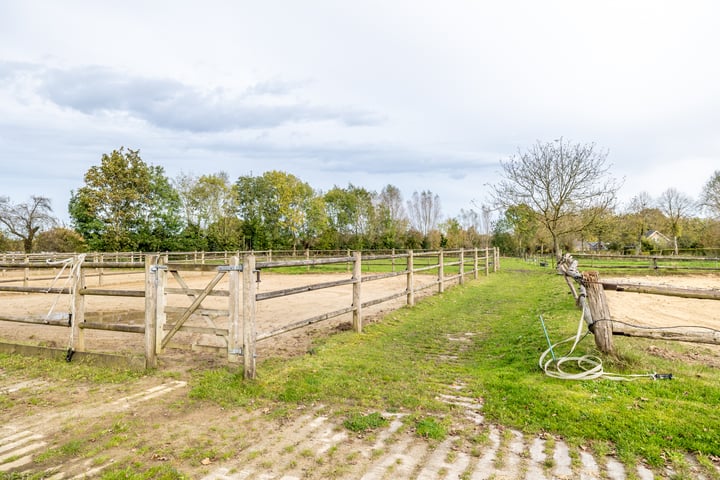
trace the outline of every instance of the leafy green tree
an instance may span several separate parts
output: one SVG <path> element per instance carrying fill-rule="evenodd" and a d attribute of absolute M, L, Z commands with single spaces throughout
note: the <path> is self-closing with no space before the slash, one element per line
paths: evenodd
<path fill-rule="evenodd" d="M 182 174 L 177 177 L 174 184 L 179 196 L 185 221 L 187 225 L 194 224 L 204 230 L 222 218 L 235 213 L 236 207 L 236 199 L 234 190 L 226 172 L 197 176 Z"/>
<path fill-rule="evenodd" d="M 370 246 L 372 242 L 369 237 L 371 225 L 375 215 L 372 193 L 364 188 L 349 184 L 347 188 L 341 188 L 336 186 L 324 194 L 324 199 L 328 222 L 328 227 L 334 234 L 336 239 L 335 244 L 336 248 L 353 248 L 360 249 Z"/>
<path fill-rule="evenodd" d="M 534 244 L 539 227 L 536 214 L 527 204 L 520 204 L 508 207 L 504 215 L 504 224 L 500 226 L 501 230 L 496 229 L 494 233 L 508 233 L 512 236 L 514 247 L 518 253 L 531 253 L 534 249 Z M 503 240 L 504 247 L 507 248 L 507 241 Z"/>
<path fill-rule="evenodd" d="M 181 227 L 179 212 L 180 205 L 179 197 L 164 174 L 163 168 L 158 166 L 148 166 L 141 158 L 138 150 L 120 148 L 102 156 L 100 165 L 91 167 L 84 176 L 85 185 L 72 194 L 69 207 L 70 214 L 74 227 L 86 240 L 90 249 L 107 251 L 122 250 L 173 250 Z"/>
<path fill-rule="evenodd" d="M 244 249 L 242 234 L 242 223 L 236 216 L 224 216 L 208 226 L 207 231 L 207 240 L 208 248 L 212 251 L 220 251 L 239 250 Z"/>
<path fill-rule="evenodd" d="M 0 224 L 5 226 L 9 233 L 22 241 L 23 246 L 25 253 L 30 253 L 33 249 L 35 237 L 42 229 L 53 226 L 58 222 L 52 214 L 51 200 L 46 197 L 40 196 L 31 196 L 30 201 L 18 204 L 11 204 L 9 198 L 5 197 L 0 197 Z"/>
<path fill-rule="evenodd" d="M 465 232 L 462 228 L 458 219 L 456 217 L 447 219 L 439 225 L 439 230 L 442 235 L 441 246 L 444 248 L 461 248 L 466 247 Z"/>
<path fill-rule="evenodd" d="M 308 215 L 317 205 L 313 205 L 315 194 L 313 189 L 294 175 L 280 171 L 269 171 L 260 176 L 241 176 L 235 184 L 235 192 L 237 200 L 237 214 L 243 223 L 242 230 L 249 248 L 257 249 L 297 247 L 303 235 L 314 230 L 311 221 L 318 215 Z"/>
<path fill-rule="evenodd" d="M 398 248 L 402 246 L 402 234 L 408 229 L 408 221 L 406 212 L 404 207 L 402 194 L 399 189 L 395 186 L 388 184 L 383 188 L 379 194 L 374 197 L 374 223 L 373 230 L 377 248 Z"/>
<path fill-rule="evenodd" d="M 36 238 L 35 250 L 42 252 L 58 252 L 62 253 L 77 252 L 83 252 L 87 249 L 85 239 L 78 233 L 71 229 L 63 227 L 56 227 L 39 233 Z"/>

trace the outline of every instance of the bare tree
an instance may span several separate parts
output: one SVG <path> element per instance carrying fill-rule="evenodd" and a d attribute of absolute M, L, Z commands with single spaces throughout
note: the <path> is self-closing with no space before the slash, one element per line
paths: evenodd
<path fill-rule="evenodd" d="M 552 142 L 542 143 L 538 142 L 526 152 L 519 152 L 506 161 L 501 161 L 504 179 L 493 187 L 493 197 L 498 206 L 505 208 L 515 205 L 527 204 L 536 212 L 538 219 L 552 237 L 554 251 L 558 259 L 561 255 L 560 238 L 565 234 L 583 231 L 595 222 L 598 215 L 612 208 L 620 185 L 609 173 L 609 168 L 606 164 L 607 152 L 597 151 L 594 143 L 586 144 L 573 144 L 560 138 Z M 579 215 L 583 211 L 596 213 L 593 215 Z"/>
<path fill-rule="evenodd" d="M 51 201 L 47 197 L 37 196 L 31 196 L 30 201 L 26 203 L 22 203 L 15 205 L 11 204 L 9 198 L 5 197 L 0 197 L 0 223 L 6 227 L 9 233 L 22 240 L 24 251 L 29 254 L 32 250 L 33 244 L 36 234 L 44 228 L 54 226 L 58 223 L 52 214 Z"/>
<path fill-rule="evenodd" d="M 635 230 L 637 234 L 637 242 L 635 248 L 635 252 L 638 256 L 641 252 L 642 246 L 642 238 L 649 227 L 648 212 L 653 208 L 654 203 L 648 192 L 642 192 L 632 198 L 629 205 L 628 210 L 636 224 Z"/>
<path fill-rule="evenodd" d="M 409 215 L 412 226 L 426 236 L 433 230 L 437 228 L 438 223 L 441 217 L 441 209 L 439 196 L 428 190 L 420 193 L 416 191 L 412 194 L 412 199 L 407 202 Z"/>
<path fill-rule="evenodd" d="M 703 188 L 701 199 L 702 205 L 709 210 L 711 214 L 720 219 L 720 170 L 716 170 Z"/>
<path fill-rule="evenodd" d="M 682 232 L 682 224 L 687 216 L 691 214 L 695 208 L 695 203 L 690 197 L 680 192 L 674 188 L 669 188 L 661 194 L 658 203 L 658 207 L 667 218 L 669 226 L 673 235 L 674 254 L 678 256 L 678 238 Z"/>

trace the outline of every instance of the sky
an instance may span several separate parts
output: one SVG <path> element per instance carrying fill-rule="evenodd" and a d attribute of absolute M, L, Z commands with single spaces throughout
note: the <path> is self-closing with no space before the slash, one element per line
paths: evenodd
<path fill-rule="evenodd" d="M 3 0 L 0 4 L 0 194 L 19 204 L 34 195 L 48 196 L 59 219 L 68 224 L 67 206 L 71 192 L 83 186 L 85 172 L 119 147 L 138 149 L 145 163 L 162 166 L 169 177 L 226 172 L 231 179 L 272 170 L 288 171 L 321 192 L 351 184 L 379 192 L 388 183 L 398 187 L 407 201 L 414 191 L 430 190 L 439 196 L 445 219 L 489 203 L 490 187 L 502 177 L 501 163 L 539 143 L 561 138 L 574 143 L 593 143 L 606 154 L 613 176 L 624 183 L 619 193 L 620 207 L 643 190 L 655 198 L 670 187 L 696 199 L 720 162 L 720 3 L 712 1 L 454 0 L 364 0 L 165 1 Z"/>

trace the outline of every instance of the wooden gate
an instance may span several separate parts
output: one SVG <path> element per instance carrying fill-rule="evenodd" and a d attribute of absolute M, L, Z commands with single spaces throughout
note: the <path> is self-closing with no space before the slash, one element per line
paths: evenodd
<path fill-rule="evenodd" d="M 224 338 L 227 346 L 227 356 L 229 362 L 239 362 L 239 356 L 243 357 L 246 377 L 255 377 L 255 349 L 254 302 L 248 301 L 256 295 L 256 288 L 253 276 L 255 269 L 255 259 L 253 255 L 245 256 L 241 265 L 238 256 L 231 257 L 229 265 L 217 266 L 175 263 L 165 263 L 159 255 L 149 255 L 146 259 L 146 270 L 151 273 L 146 277 L 146 355 L 149 366 L 156 366 L 156 355 L 161 354 L 176 334 L 181 330 L 199 333 L 213 334 Z M 215 271 L 214 277 L 201 289 L 190 288 L 181 274 L 182 271 L 199 271 Z M 203 302 L 211 295 L 228 296 L 227 309 L 221 310 L 203 307 Z M 188 307 L 178 307 L 168 306 L 168 295 L 183 295 L 193 300 Z M 201 315 L 212 324 L 206 327 L 187 326 L 186 322 L 194 315 Z M 227 327 L 218 327 L 213 320 L 218 317 L 227 317 Z M 217 285 L 228 275 L 228 290 L 216 290 Z M 168 288 L 168 272 L 172 275 L 179 288 Z M 168 320 L 168 313 L 172 314 L 172 324 Z"/>

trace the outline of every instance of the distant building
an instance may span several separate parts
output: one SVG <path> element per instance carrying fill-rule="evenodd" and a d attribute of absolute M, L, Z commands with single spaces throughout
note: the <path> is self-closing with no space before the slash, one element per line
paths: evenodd
<path fill-rule="evenodd" d="M 649 230 L 651 231 L 646 232 L 645 237 L 647 240 L 659 246 L 668 246 L 672 245 L 672 240 L 665 235 L 658 231 L 654 230 Z"/>

